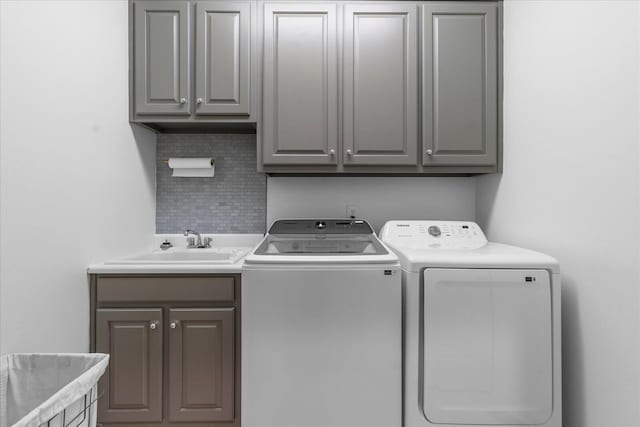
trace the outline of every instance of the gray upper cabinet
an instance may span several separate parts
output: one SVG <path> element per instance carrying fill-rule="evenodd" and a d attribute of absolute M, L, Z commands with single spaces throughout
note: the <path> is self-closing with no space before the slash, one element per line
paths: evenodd
<path fill-rule="evenodd" d="M 234 128 L 255 129 L 255 120 L 253 95 L 257 77 L 251 66 L 252 59 L 256 53 L 253 44 L 256 5 L 254 1 L 131 0 L 130 35 L 131 70 L 130 85 L 130 120 L 153 128 L 160 131 L 189 130 L 213 130 L 221 128 Z"/>
<path fill-rule="evenodd" d="M 263 123 L 262 144 L 262 160 L 264 165 L 335 165 L 337 161 L 337 142 L 338 138 L 337 121 L 338 112 L 337 51 L 337 8 L 335 4 L 325 3 L 306 4 L 302 3 L 264 3 Z"/>
<path fill-rule="evenodd" d="M 216 2 L 196 2 L 196 35 L 195 52 L 196 68 L 195 113 L 199 115 L 218 114 L 249 115 L 250 111 L 249 99 L 250 81 L 250 70 L 251 2 Z"/>
<path fill-rule="evenodd" d="M 500 1 L 437 1 L 403 2 L 264 3 L 264 27 L 261 36 L 264 42 L 262 128 L 258 126 L 258 140 L 261 151 L 259 170 L 269 173 L 458 174 L 492 173 L 501 170 L 500 111 L 500 54 L 501 44 Z M 334 57 L 336 40 L 339 48 L 337 62 Z M 334 118 L 336 110 L 340 116 L 337 126 Z"/>
<path fill-rule="evenodd" d="M 344 42 L 343 99 L 344 137 L 343 160 L 345 165 L 415 165 L 417 161 L 418 145 L 418 31 L 417 4 L 359 4 L 346 4 L 345 9 Z"/>
<path fill-rule="evenodd" d="M 135 110 L 137 114 L 178 115 L 190 115 L 189 87 L 189 3 L 181 1 L 134 1 L 133 6 L 134 13 L 135 97 Z"/>
<path fill-rule="evenodd" d="M 426 2 L 423 6 L 423 45 L 423 165 L 429 166 L 474 165 L 492 166 L 497 165 L 498 98 L 498 79 L 497 60 L 498 38 L 497 5 L 484 3 L 475 4 L 467 2 L 432 3 Z"/>
<path fill-rule="evenodd" d="M 130 0 L 130 97 L 130 120 L 163 131 L 195 132 L 244 130 L 257 131 L 258 171 L 269 173 L 436 174 L 471 174 L 501 171 L 501 1 L 322 1 L 312 2 L 277 0 Z"/>

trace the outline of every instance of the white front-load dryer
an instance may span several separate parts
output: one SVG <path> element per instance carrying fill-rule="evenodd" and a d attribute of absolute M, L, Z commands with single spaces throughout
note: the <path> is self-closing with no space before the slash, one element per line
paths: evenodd
<path fill-rule="evenodd" d="M 404 348 L 404 401 L 403 418 L 405 427 L 448 426 L 512 426 L 532 425 L 558 427 L 562 425 L 561 394 L 560 278 L 558 262 L 545 254 L 511 246 L 488 242 L 481 229 L 474 222 L 440 221 L 389 221 L 381 230 L 380 237 L 399 257 L 403 272 Z"/>

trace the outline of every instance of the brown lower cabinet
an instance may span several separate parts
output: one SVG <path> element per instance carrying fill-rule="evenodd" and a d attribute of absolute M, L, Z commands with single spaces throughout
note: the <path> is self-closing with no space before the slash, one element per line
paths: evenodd
<path fill-rule="evenodd" d="M 166 426 L 177 425 L 184 427 L 240 427 L 240 327 L 240 276 L 201 276 L 161 275 L 155 276 L 91 275 L 91 345 L 93 351 L 111 354 L 110 365 L 99 383 L 98 423 L 104 425 Z"/>

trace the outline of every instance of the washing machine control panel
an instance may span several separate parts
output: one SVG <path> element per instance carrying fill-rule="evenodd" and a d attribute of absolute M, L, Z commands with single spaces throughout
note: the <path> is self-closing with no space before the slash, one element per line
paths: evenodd
<path fill-rule="evenodd" d="M 462 221 L 388 221 L 381 231 L 380 236 L 382 240 L 400 248 L 421 249 L 459 249 L 476 249 L 487 244 L 487 239 L 478 225 L 474 222 Z"/>

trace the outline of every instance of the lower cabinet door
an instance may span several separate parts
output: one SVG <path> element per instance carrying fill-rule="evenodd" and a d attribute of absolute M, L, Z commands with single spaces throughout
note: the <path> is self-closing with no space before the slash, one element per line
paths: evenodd
<path fill-rule="evenodd" d="M 213 422 L 234 421 L 235 337 L 234 308 L 199 308 L 197 309 L 171 309 L 169 322 L 169 422 Z"/>
<path fill-rule="evenodd" d="M 158 422 L 162 420 L 162 360 L 163 346 L 162 309 L 98 309 L 96 316 L 96 352 L 110 354 L 110 363 L 99 384 L 99 392 L 98 423 L 117 423 Z"/>

